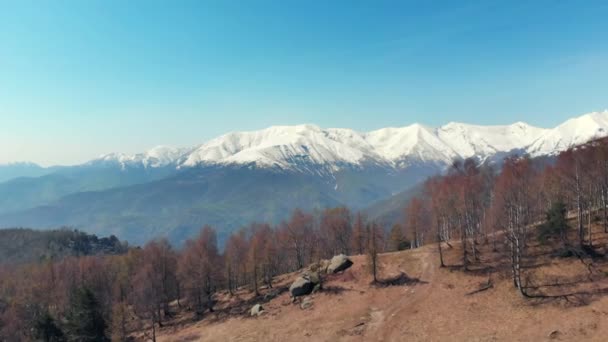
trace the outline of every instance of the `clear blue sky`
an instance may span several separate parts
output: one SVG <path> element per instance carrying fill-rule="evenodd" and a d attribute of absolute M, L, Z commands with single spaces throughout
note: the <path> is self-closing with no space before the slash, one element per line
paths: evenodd
<path fill-rule="evenodd" d="M 333 1 L 204 1 L 100 1 L 0 0 L 0 162 L 30 160 L 44 164 L 68 164 L 81 162 L 111 151 L 138 152 L 159 144 L 182 146 L 197 144 L 228 131 L 257 129 L 276 124 L 315 123 L 323 127 L 348 127 L 363 131 L 388 126 L 402 126 L 415 122 L 436 126 L 452 121 L 485 124 L 503 124 L 521 120 L 547 128 L 575 115 L 608 108 L 608 1 Z"/>

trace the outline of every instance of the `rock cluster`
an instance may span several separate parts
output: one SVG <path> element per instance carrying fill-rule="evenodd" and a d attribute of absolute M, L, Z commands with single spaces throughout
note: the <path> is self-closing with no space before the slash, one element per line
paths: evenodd
<path fill-rule="evenodd" d="M 322 260 L 318 263 L 314 263 L 304 270 L 300 276 L 298 276 L 292 284 L 289 290 L 292 297 L 296 298 L 301 296 L 305 296 L 321 288 L 322 278 L 322 274 L 335 274 L 343 271 L 351 267 L 353 263 L 345 254 L 335 255 L 331 260 Z"/>

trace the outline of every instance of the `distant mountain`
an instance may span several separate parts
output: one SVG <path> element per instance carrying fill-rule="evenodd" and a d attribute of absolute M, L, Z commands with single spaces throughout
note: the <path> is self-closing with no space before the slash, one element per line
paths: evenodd
<path fill-rule="evenodd" d="M 128 245 L 120 241 L 114 236 L 106 238 L 101 238 L 81 232 L 66 229 L 43 231 L 39 231 L 30 229 L 14 228 L 16 229 L 0 229 L 0 264 L 7 263 L 19 263 L 36 262 L 47 259 L 52 259 L 57 260 L 69 256 L 77 256 L 106 254 L 117 254 L 126 253 Z"/>
<path fill-rule="evenodd" d="M 596 138 L 608 136 L 608 111 L 596 112 L 584 115 L 576 118 L 570 119 L 553 129 L 544 131 L 531 145 L 527 147 L 526 152 L 534 156 L 553 155 L 570 147 L 582 144 Z"/>
<path fill-rule="evenodd" d="M 21 210 L 51 203 L 67 195 L 87 191 L 97 191 L 149 182 L 167 177 L 178 172 L 175 168 L 165 167 L 146 168 L 141 166 L 134 166 L 125 168 L 113 163 L 104 163 L 96 162 L 78 166 L 56 168 L 55 172 L 38 177 L 19 177 L 0 183 L 0 214 Z"/>
<path fill-rule="evenodd" d="M 28 226 L 45 228 L 68 225 L 99 234 L 115 234 L 132 242 L 142 243 L 157 235 L 165 235 L 178 242 L 189 236 L 204 223 L 216 225 L 222 236 L 254 219 L 276 222 L 286 218 L 293 208 L 314 209 L 344 204 L 355 209 L 363 209 L 387 222 L 400 216 L 399 209 L 413 192 L 408 190 L 427 177 L 445 170 L 454 160 L 472 158 L 484 163 L 498 163 L 505 157 L 512 154 L 550 157 L 570 147 L 608 134 L 608 111 L 587 114 L 570 120 L 552 129 L 537 128 L 521 122 L 502 126 L 486 126 L 452 123 L 436 128 L 416 124 L 399 128 L 386 128 L 364 133 L 346 129 L 323 129 L 315 125 L 275 126 L 258 131 L 229 133 L 203 144 L 188 148 L 158 147 L 137 155 L 109 154 L 82 165 L 64 168 L 45 176 L 16 179 L 0 184 L 0 226 Z"/>
<path fill-rule="evenodd" d="M 396 223 L 404 224 L 406 219 L 405 209 L 411 199 L 422 194 L 424 190 L 422 184 L 417 184 L 417 185 L 391 196 L 388 198 L 373 203 L 367 207 L 362 209 L 362 212 L 368 220 L 376 222 L 387 228 L 389 228 Z"/>
<path fill-rule="evenodd" d="M 19 163 L 0 164 L 0 183 L 5 181 L 19 177 L 36 177 L 51 173 L 55 170 L 52 168 L 44 168 L 34 163 L 24 162 L 17 162 Z"/>
<path fill-rule="evenodd" d="M 377 200 L 391 195 L 395 188 L 408 188 L 425 177 L 432 170 L 413 167 L 398 173 L 387 173 L 385 169 L 343 170 L 335 173 L 334 178 L 248 166 L 238 167 L 207 167 L 190 169 L 162 180 L 101 191 L 82 192 L 70 195 L 46 205 L 0 215 L 0 225 L 9 226 L 17 225 L 42 228 L 49 228 L 66 225 L 103 235 L 114 234 L 133 243 L 140 244 L 155 236 L 165 235 L 178 244 L 195 234 L 202 225 L 211 224 L 218 228 L 220 241 L 231 231 L 253 221 L 263 221 L 277 223 L 288 216 L 294 207 L 310 210 L 331 206 L 346 205 L 355 208 L 359 208 Z"/>
<path fill-rule="evenodd" d="M 483 161 L 496 155 L 516 151 L 534 156 L 556 153 L 594 138 L 608 135 L 608 111 L 591 113 L 568 121 L 553 129 L 538 128 L 522 122 L 501 126 L 483 126 L 458 123 L 450 123 L 438 128 L 415 124 L 399 128 L 386 128 L 364 133 L 348 129 L 322 129 L 315 125 L 275 126 L 258 131 L 229 133 L 196 147 L 179 149 L 158 147 L 147 152 L 131 156 L 119 154 L 110 154 L 92 162 L 112 162 L 125 167 L 136 165 L 147 167 L 172 166 L 180 168 L 215 165 L 248 165 L 317 174 L 355 167 L 363 168 L 370 165 L 398 169 L 407 168 L 410 164 L 425 163 L 449 164 L 455 159 L 476 158 Z"/>

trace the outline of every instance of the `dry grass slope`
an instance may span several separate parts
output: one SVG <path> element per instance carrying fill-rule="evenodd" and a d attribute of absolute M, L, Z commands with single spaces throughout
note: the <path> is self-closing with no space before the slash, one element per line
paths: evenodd
<path fill-rule="evenodd" d="M 459 269 L 460 247 L 456 244 L 446 252 L 449 267 L 439 268 L 436 246 L 426 246 L 420 249 L 380 255 L 381 275 L 386 284 L 372 285 L 365 256 L 353 256 L 354 266 L 341 274 L 329 277 L 324 284 L 325 290 L 311 296 L 313 306 L 304 310 L 297 304 L 292 304 L 286 290 L 295 274 L 279 276 L 277 284 L 280 294 L 267 302 L 260 298 L 254 298 L 245 290 L 233 298 L 221 293 L 219 310 L 196 322 L 188 313 L 182 314 L 161 330 L 158 341 L 415 341 L 535 341 L 552 340 L 575 341 L 605 341 L 608 334 L 608 296 L 604 295 L 608 286 L 608 264 L 604 258 L 556 258 L 551 256 L 546 247 L 531 243 L 530 252 L 536 256 L 525 268 L 530 293 L 540 298 L 525 299 L 514 289 L 503 255 L 491 251 L 490 244 L 481 245 L 481 260 L 465 273 Z M 257 302 L 262 302 L 266 312 L 258 318 L 249 317 L 249 308 Z M 598 231 L 596 245 L 607 245 L 606 236 Z"/>

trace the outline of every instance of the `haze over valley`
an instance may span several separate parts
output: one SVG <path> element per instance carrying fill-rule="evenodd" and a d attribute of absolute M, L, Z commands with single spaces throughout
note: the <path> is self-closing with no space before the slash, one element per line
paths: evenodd
<path fill-rule="evenodd" d="M 508 155 L 552 156 L 568 148 L 608 134 L 608 110 L 575 117 L 553 128 L 539 128 L 520 122 L 503 126 L 483 126 L 451 122 L 438 128 L 415 124 L 398 128 L 386 128 L 364 133 L 348 129 L 323 129 L 315 125 L 275 126 L 258 131 L 229 133 L 197 146 L 181 148 L 159 146 L 135 155 L 116 153 L 105 155 L 81 165 L 41 169 L 32 164 L 23 164 L 23 173 L 0 184 L 0 226 L 9 227 L 53 228 L 67 226 L 102 235 L 113 234 L 132 243 L 142 244 L 156 237 L 166 237 L 180 246 L 186 238 L 194 236 L 202 225 L 209 224 L 219 229 L 221 242 L 231 232 L 252 221 L 262 221 L 277 224 L 288 217 L 293 209 L 316 210 L 344 205 L 354 210 L 363 210 L 389 227 L 402 219 L 401 207 L 374 209 L 377 202 L 401 198 L 428 177 L 444 172 L 455 160 L 475 159 L 479 163 L 498 163 Z M 28 178 L 28 167 L 46 175 Z"/>

